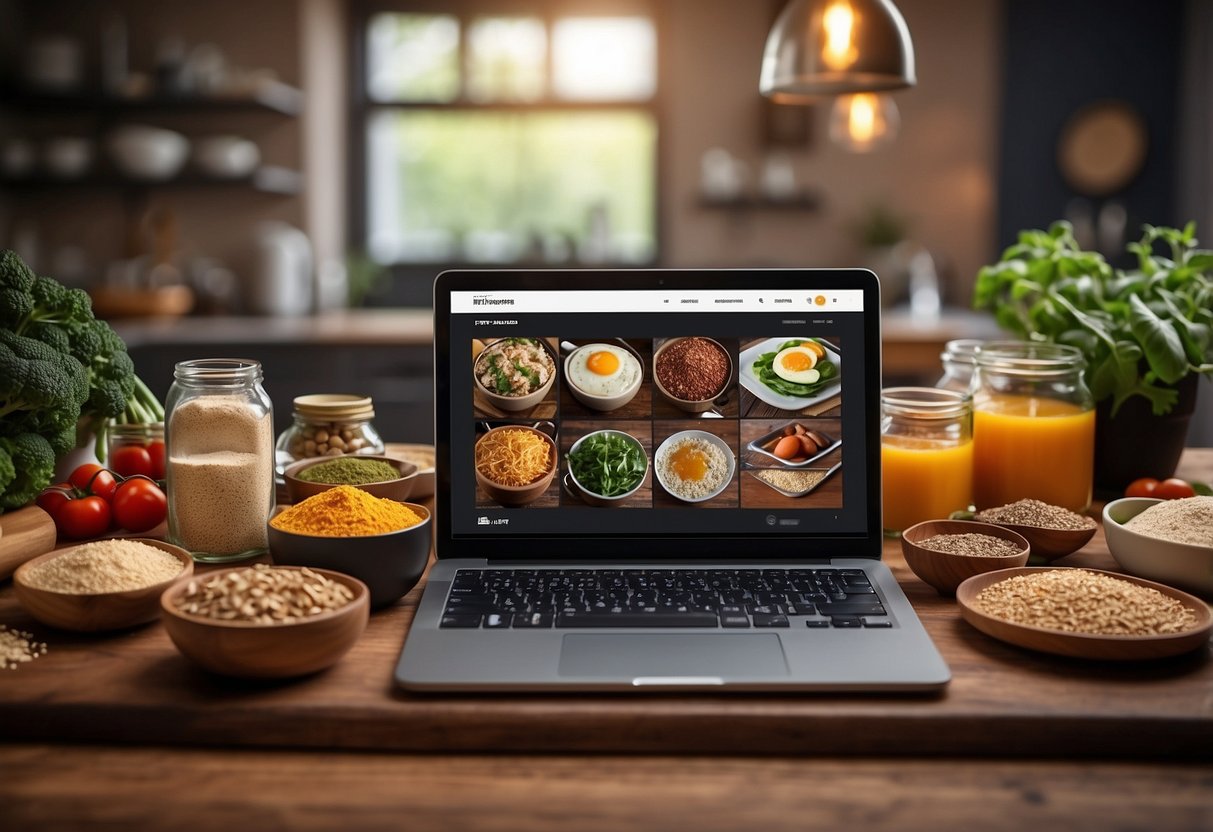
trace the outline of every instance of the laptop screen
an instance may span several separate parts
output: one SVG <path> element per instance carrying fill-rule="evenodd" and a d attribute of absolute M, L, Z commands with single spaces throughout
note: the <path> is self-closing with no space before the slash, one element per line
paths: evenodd
<path fill-rule="evenodd" d="M 435 283 L 436 434 L 438 441 L 438 553 L 440 557 L 800 557 L 879 556 L 879 304 L 875 276 L 862 270 L 732 270 L 722 271 L 446 272 Z"/>

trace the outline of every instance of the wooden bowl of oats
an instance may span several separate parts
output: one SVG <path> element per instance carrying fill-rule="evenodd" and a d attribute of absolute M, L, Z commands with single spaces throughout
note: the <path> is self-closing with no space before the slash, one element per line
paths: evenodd
<path fill-rule="evenodd" d="M 927 520 L 903 530 L 901 538 L 902 551 L 908 566 L 914 574 L 945 596 L 953 595 L 962 582 L 975 575 L 1026 565 L 1029 555 L 1029 542 L 1020 535 L 1003 527 L 975 521 Z"/>
<path fill-rule="evenodd" d="M 253 566 L 213 571 L 172 585 L 160 598 L 161 619 L 172 641 L 185 656 L 208 671 L 224 675 L 248 678 L 286 678 L 314 673 L 334 665 L 359 639 L 369 618 L 369 591 L 365 584 L 351 576 L 328 570 L 258 564 Z"/>

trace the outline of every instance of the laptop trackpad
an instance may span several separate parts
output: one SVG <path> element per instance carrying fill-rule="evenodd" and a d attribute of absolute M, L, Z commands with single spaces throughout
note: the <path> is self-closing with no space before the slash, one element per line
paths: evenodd
<path fill-rule="evenodd" d="M 564 636 L 558 670 L 561 676 L 627 678 L 642 680 L 675 680 L 681 677 L 699 680 L 748 678 L 753 677 L 778 678 L 788 675 L 788 670 L 778 634 L 666 634 L 568 634 Z"/>

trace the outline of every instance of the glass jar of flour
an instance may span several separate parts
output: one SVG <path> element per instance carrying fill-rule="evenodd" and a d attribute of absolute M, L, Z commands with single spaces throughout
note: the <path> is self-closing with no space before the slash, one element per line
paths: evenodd
<path fill-rule="evenodd" d="M 262 385 L 261 363 L 245 359 L 204 359 L 181 362 L 175 365 L 174 380 L 167 397 L 165 423 L 169 541 L 190 551 L 198 562 L 223 562 L 244 559 L 267 552 L 267 524 L 275 499 L 272 405 Z"/>

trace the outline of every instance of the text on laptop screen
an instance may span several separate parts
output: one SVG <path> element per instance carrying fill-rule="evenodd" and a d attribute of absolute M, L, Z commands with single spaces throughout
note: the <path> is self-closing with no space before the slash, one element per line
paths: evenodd
<path fill-rule="evenodd" d="M 813 286 L 795 289 L 654 289 L 451 292 L 449 328 L 449 447 L 452 535 L 488 539 L 507 536 L 716 537 L 862 536 L 868 519 L 866 454 L 880 451 L 866 446 L 865 413 L 877 403 L 866 400 L 864 367 L 877 366 L 864 337 L 864 291 Z"/>

